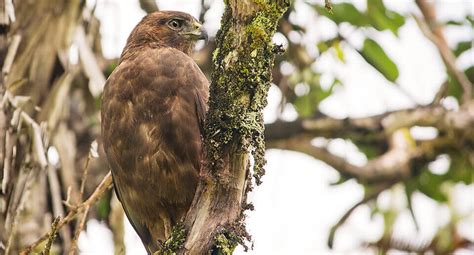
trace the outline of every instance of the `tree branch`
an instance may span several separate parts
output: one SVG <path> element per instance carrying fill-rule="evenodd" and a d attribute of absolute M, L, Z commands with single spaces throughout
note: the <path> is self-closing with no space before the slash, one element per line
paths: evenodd
<path fill-rule="evenodd" d="M 302 119 L 291 122 L 284 122 L 278 121 L 265 126 L 265 135 L 267 141 L 279 140 L 289 138 L 303 134 L 329 138 L 349 138 L 355 141 L 360 141 L 369 142 L 374 141 L 378 142 L 383 141 L 394 132 L 401 128 L 406 128 L 416 126 L 429 126 L 436 127 L 439 131 L 456 130 L 474 131 L 474 103 L 469 103 L 457 111 L 449 111 L 443 107 L 438 105 L 433 105 L 411 109 L 396 111 L 374 116 L 362 118 L 358 118 L 336 119 L 326 116 Z"/>
<path fill-rule="evenodd" d="M 315 158 L 324 162 L 338 171 L 344 176 L 355 178 L 359 181 L 365 183 L 369 183 L 397 178 L 398 179 L 408 176 L 410 172 L 407 164 L 409 163 L 410 157 L 406 155 L 400 150 L 396 150 L 390 151 L 376 159 L 369 161 L 365 166 L 357 166 L 348 162 L 345 158 L 332 154 L 325 148 L 314 147 L 311 143 L 312 136 L 300 136 L 283 140 L 268 142 L 267 145 L 270 148 L 274 148 L 290 150 L 301 152 L 312 156 Z"/>
<path fill-rule="evenodd" d="M 361 205 L 366 203 L 377 198 L 380 193 L 385 190 L 391 187 L 393 183 L 383 183 L 377 187 L 372 191 L 366 194 L 364 198 L 360 201 L 351 207 L 339 220 L 333 227 L 332 225 L 329 235 L 327 243 L 328 243 L 328 247 L 332 249 L 333 248 L 334 240 L 336 232 L 346 221 L 349 217 L 354 211 L 356 209 Z"/>
<path fill-rule="evenodd" d="M 217 47 L 215 53 L 213 74 L 210 94 L 209 107 L 206 120 L 204 147 L 206 154 L 206 161 L 201 171 L 202 179 L 199 185 L 192 205 L 185 220 L 188 235 L 180 254 L 207 254 L 214 248 L 220 254 L 230 254 L 240 241 L 247 237 L 243 221 L 242 211 L 245 207 L 249 172 L 249 158 L 251 152 L 255 159 L 254 169 L 258 176 L 262 173 L 262 168 L 264 163 L 263 124 L 262 110 L 266 104 L 266 98 L 270 84 L 275 49 L 271 42 L 278 21 L 289 6 L 289 2 L 285 0 L 269 1 L 261 1 L 249 0 L 245 1 L 229 0 L 222 20 L 222 25 L 217 37 Z"/>
<path fill-rule="evenodd" d="M 446 42 L 442 28 L 438 23 L 436 19 L 436 11 L 434 6 L 432 2 L 425 0 L 416 0 L 416 3 L 421 11 L 424 17 L 424 21 L 420 19 L 415 17 L 422 31 L 435 45 L 438 49 L 443 60 L 448 70 L 455 78 L 461 85 L 464 91 L 463 98 L 463 102 L 466 102 L 472 99 L 472 89 L 473 85 L 466 76 L 464 72 L 460 71 L 456 66 L 456 58 Z"/>
<path fill-rule="evenodd" d="M 312 137 L 303 135 L 285 139 L 268 142 L 267 147 L 272 148 L 283 149 L 296 151 L 304 153 L 324 162 L 338 171 L 344 176 L 354 178 L 363 183 L 373 183 L 387 181 L 398 181 L 410 177 L 413 173 L 414 167 L 431 162 L 439 153 L 455 146 L 452 144 L 455 142 L 450 139 L 440 138 L 423 142 L 418 147 L 413 147 L 410 142 L 406 137 L 405 131 L 401 130 L 394 133 L 391 138 L 391 147 L 387 152 L 369 161 L 364 166 L 359 166 L 349 163 L 345 158 L 332 154 L 324 148 L 315 147 L 311 143 Z"/>

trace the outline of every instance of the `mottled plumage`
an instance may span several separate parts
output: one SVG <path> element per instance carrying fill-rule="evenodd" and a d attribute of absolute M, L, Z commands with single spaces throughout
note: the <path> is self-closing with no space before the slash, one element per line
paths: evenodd
<path fill-rule="evenodd" d="M 205 115 L 208 96 L 208 81 L 199 68 L 189 55 L 194 47 L 195 41 L 207 36 L 196 19 L 183 12 L 155 12 L 145 17 L 131 33 L 121 57 L 119 64 L 107 80 L 102 100 L 102 133 L 106 155 L 112 170 L 115 189 L 128 218 L 150 254 L 158 248 L 159 241 L 164 241 L 169 237 L 172 226 L 184 217 L 191 204 L 197 185 L 201 159 L 201 130 Z"/>

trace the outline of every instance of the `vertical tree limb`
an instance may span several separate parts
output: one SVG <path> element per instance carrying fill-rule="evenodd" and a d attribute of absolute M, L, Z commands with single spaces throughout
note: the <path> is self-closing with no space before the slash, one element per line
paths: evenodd
<path fill-rule="evenodd" d="M 276 48 L 271 42 L 278 21 L 289 6 L 289 2 L 280 0 L 276 1 L 228 0 L 222 20 L 221 29 L 217 36 L 217 47 L 214 53 L 214 65 L 210 96 L 209 109 L 207 117 L 204 143 L 207 160 L 202 171 L 202 179 L 191 208 L 187 216 L 185 224 L 189 232 L 181 254 L 206 254 L 214 247 L 224 254 L 231 252 L 237 244 L 235 240 L 241 240 L 246 236 L 242 211 L 246 204 L 246 181 L 249 174 L 249 158 L 252 153 L 255 160 L 254 169 L 258 181 L 263 172 L 264 158 L 263 120 L 262 111 L 266 103 L 266 98 L 270 83 L 275 50 Z"/>

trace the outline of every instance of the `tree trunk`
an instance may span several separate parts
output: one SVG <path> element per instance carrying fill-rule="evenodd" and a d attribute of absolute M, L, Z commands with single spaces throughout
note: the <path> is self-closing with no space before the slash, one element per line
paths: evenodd
<path fill-rule="evenodd" d="M 205 141 L 206 160 L 202 173 L 202 178 L 192 206 L 187 216 L 185 224 L 189 232 L 181 254 L 206 254 L 213 250 L 222 254 L 231 254 L 236 245 L 247 237 L 244 224 L 243 210 L 248 207 L 246 200 L 246 193 L 251 187 L 249 168 L 250 164 L 249 159 L 251 155 L 255 158 L 254 175 L 258 184 L 263 173 L 264 157 L 264 129 L 262 111 L 266 103 L 266 99 L 271 79 L 271 71 L 275 53 L 280 48 L 273 45 L 271 40 L 279 20 L 289 5 L 289 1 L 252 1 L 228 0 L 222 20 L 221 29 L 217 36 L 217 47 L 214 53 L 214 65 L 210 95 L 209 109 L 206 122 Z"/>

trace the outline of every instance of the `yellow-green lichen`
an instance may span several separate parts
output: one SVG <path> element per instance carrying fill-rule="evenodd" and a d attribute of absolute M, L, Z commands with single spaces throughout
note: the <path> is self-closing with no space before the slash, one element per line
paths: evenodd
<path fill-rule="evenodd" d="M 185 242 L 187 234 L 184 225 L 181 223 L 173 227 L 172 234 L 171 232 L 171 237 L 162 244 L 159 250 L 154 253 L 154 255 L 173 255 L 177 253 L 177 251 L 181 249 Z"/>
<path fill-rule="evenodd" d="M 258 10 L 253 13 L 248 13 L 245 19 L 235 18 L 232 14 L 232 9 L 227 6 L 217 38 L 217 49 L 213 55 L 214 68 L 213 75 L 213 81 L 211 85 L 211 95 L 209 103 L 210 109 L 206 123 L 206 149 L 211 162 L 207 162 L 212 170 L 218 169 L 222 158 L 222 153 L 228 144 L 233 140 L 238 144 L 239 151 L 251 152 L 255 158 L 254 171 L 256 182 L 260 184 L 260 178 L 263 174 L 264 156 L 265 149 L 264 142 L 264 130 L 262 110 L 267 104 L 266 97 L 270 86 L 271 74 L 274 58 L 273 46 L 271 42 L 272 37 L 275 32 L 278 20 L 289 5 L 288 1 L 279 0 L 275 1 L 254 0 Z"/>
<path fill-rule="evenodd" d="M 236 235 L 232 233 L 219 233 L 214 239 L 215 243 L 215 247 L 214 248 L 212 254 L 221 255 L 232 255 L 235 249 L 239 243 L 240 238 Z"/>

